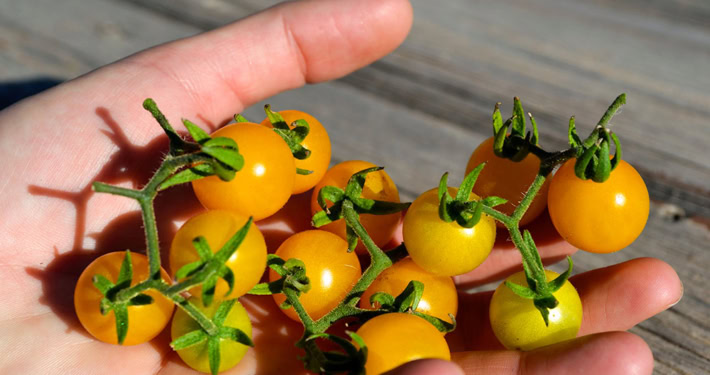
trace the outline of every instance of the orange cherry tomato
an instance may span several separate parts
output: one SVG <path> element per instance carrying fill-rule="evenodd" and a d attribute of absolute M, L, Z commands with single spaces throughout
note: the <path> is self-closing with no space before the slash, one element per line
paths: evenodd
<path fill-rule="evenodd" d="M 450 351 L 444 336 L 431 324 L 422 318 L 406 313 L 388 313 L 373 318 L 364 323 L 356 332 L 364 341 L 368 350 L 367 361 L 365 367 L 367 375 L 384 373 L 408 362 L 419 359 L 432 358 L 450 360 Z"/>
<path fill-rule="evenodd" d="M 113 310 L 104 316 L 100 311 L 100 304 L 104 296 L 93 284 L 94 275 L 102 275 L 112 282 L 116 283 L 126 252 L 113 252 L 101 256 L 93 261 L 81 274 L 75 288 L 74 297 L 74 306 L 79 321 L 90 334 L 99 340 L 107 343 L 118 344 L 115 316 Z M 149 290 L 144 293 L 153 298 L 153 302 L 146 305 L 136 305 L 127 307 L 128 313 L 128 329 L 122 345 L 136 345 L 149 341 L 159 334 L 169 322 L 174 308 L 174 303 L 155 290 Z M 131 252 L 131 259 L 133 277 L 131 286 L 148 279 L 149 275 L 149 268 L 148 259 L 144 255 Z M 168 274 L 161 268 L 161 276 L 167 282 L 171 282 Z"/>
<path fill-rule="evenodd" d="M 577 248 L 594 253 L 607 253 L 617 251 L 631 244 L 642 232 L 648 219 L 650 202 L 647 188 L 642 178 L 632 166 L 622 159 L 604 183 L 597 183 L 590 180 L 582 180 L 576 177 L 574 170 L 575 161 L 573 158 L 562 165 L 553 177 L 550 187 L 548 207 L 553 224 L 563 238 Z"/>
<path fill-rule="evenodd" d="M 353 160 L 340 163 L 330 168 L 314 189 L 311 201 L 311 210 L 312 214 L 322 210 L 316 201 L 320 189 L 327 185 L 339 187 L 344 189 L 352 175 L 367 168 L 375 167 L 375 165 L 366 161 Z M 401 218 L 400 213 L 385 215 L 376 215 L 364 214 L 360 215 L 360 221 L 377 246 L 381 247 L 387 244 L 392 238 Z M 362 197 L 377 200 L 395 202 L 399 202 L 399 195 L 397 187 L 389 176 L 383 169 L 379 171 L 370 173 L 366 177 Z M 346 229 L 345 220 L 342 219 L 319 228 L 339 235 L 342 239 L 346 239 Z M 359 241 L 356 251 L 360 254 L 366 253 L 365 247 Z"/>
<path fill-rule="evenodd" d="M 328 169 L 331 157 L 331 142 L 326 130 L 320 122 L 314 117 L 307 113 L 296 110 L 286 110 L 278 112 L 289 126 L 295 121 L 301 119 L 305 120 L 309 126 L 309 133 L 300 144 L 312 152 L 308 158 L 302 160 L 294 159 L 296 168 L 313 171 L 307 175 L 296 174 L 294 186 L 292 194 L 298 194 L 304 192 L 314 187 L 321 179 Z M 268 118 L 265 118 L 261 124 L 269 127 L 273 127 Z"/>
<path fill-rule="evenodd" d="M 188 264 L 199 260 L 199 256 L 192 242 L 198 236 L 204 237 L 213 253 L 219 251 L 226 242 L 247 222 L 248 218 L 239 214 L 222 210 L 210 210 L 202 213 L 190 219 L 179 229 L 174 238 L 171 246 L 169 259 L 171 274 L 174 277 L 179 269 Z M 230 295 L 225 295 L 229 290 L 228 285 L 222 278 L 218 279 L 215 292 L 215 299 L 228 299 L 242 296 L 258 283 L 265 270 L 267 253 L 265 241 L 258 227 L 252 223 L 242 243 L 227 261 L 226 265 L 230 268 L 235 276 L 233 289 Z M 194 295 L 201 296 L 201 285 L 189 290 Z"/>
<path fill-rule="evenodd" d="M 361 276 L 361 269 L 359 261 L 355 253 L 347 251 L 347 242 L 336 235 L 322 230 L 310 230 L 294 234 L 283 242 L 275 254 L 285 260 L 295 258 L 300 260 L 305 264 L 306 274 L 312 286 L 308 292 L 301 294 L 300 301 L 312 319 L 316 320 L 328 313 L 339 304 Z M 282 311 L 293 320 L 300 321 L 296 312 L 292 307 Z M 273 294 L 274 301 L 280 306 L 286 299 L 285 294 Z M 279 279 L 281 275 L 270 269 L 269 280 L 274 281 Z"/>
<path fill-rule="evenodd" d="M 516 162 L 496 156 L 493 149 L 494 138 L 491 137 L 482 142 L 473 152 L 466 167 L 466 175 L 483 162 L 487 162 L 479 176 L 473 189 L 474 193 L 482 197 L 497 196 L 509 201 L 495 208 L 508 215 L 513 213 L 537 175 L 540 165 L 540 161 L 535 155 L 529 154 L 520 162 Z M 540 215 L 546 206 L 549 183 L 549 179 L 543 185 L 520 221 L 520 225 L 525 225 Z M 503 225 L 496 221 L 497 226 Z"/>
<path fill-rule="evenodd" d="M 370 303 L 370 297 L 377 292 L 385 292 L 395 297 L 402 292 L 410 281 L 415 280 L 423 283 L 424 289 L 417 311 L 439 318 L 445 321 L 452 322 L 449 314 L 456 316 L 458 305 L 458 297 L 456 288 L 452 278 L 445 276 L 438 276 L 427 272 L 415 264 L 411 258 L 405 258 L 386 269 L 379 275 L 362 296 L 360 302 L 360 308 L 374 308 Z"/>
<path fill-rule="evenodd" d="M 211 176 L 193 181 L 192 186 L 199 201 L 208 209 L 223 209 L 233 211 L 246 216 L 253 216 L 255 220 L 263 219 L 277 212 L 288 200 L 293 190 L 295 175 L 295 166 L 293 157 L 289 148 L 281 137 L 273 131 L 259 124 L 249 123 L 236 123 L 224 127 L 213 133 L 212 137 L 227 137 L 236 141 L 240 153 L 244 158 L 244 166 L 230 182 L 221 181 L 218 176 Z"/>

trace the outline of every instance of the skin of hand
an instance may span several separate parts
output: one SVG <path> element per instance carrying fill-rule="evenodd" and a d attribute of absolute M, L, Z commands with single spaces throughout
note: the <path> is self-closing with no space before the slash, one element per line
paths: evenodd
<path fill-rule="evenodd" d="M 137 188 L 151 176 L 167 146 L 167 138 L 140 104 L 147 96 L 155 99 L 172 124 L 179 124 L 181 117 L 192 119 L 214 130 L 249 105 L 287 89 L 338 78 L 383 56 L 401 43 L 411 27 L 412 9 L 407 0 L 309 0 L 279 5 L 219 29 L 144 51 L 15 104 L 0 113 L 0 157 L 7 167 L 0 188 L 3 216 L 0 232 L 0 272 L 5 300 L 0 306 L 0 373 L 192 373 L 169 348 L 168 329 L 150 343 L 127 347 L 104 344 L 90 337 L 77 321 L 71 296 L 80 272 L 94 259 L 105 252 L 145 248 L 138 205 L 126 198 L 90 192 L 93 180 Z M 491 293 L 460 294 L 459 329 L 448 336 L 455 363 L 433 360 L 415 361 L 391 372 L 399 374 L 524 373 L 566 374 L 572 370 L 595 374 L 648 374 L 654 363 L 648 346 L 639 337 L 623 331 L 673 305 L 682 295 L 682 286 L 673 268 L 656 259 L 639 259 L 574 276 L 571 280 L 584 302 L 584 318 L 579 339 L 528 352 L 505 351 L 493 336 L 486 316 Z M 292 344 L 301 335 L 300 325 L 284 317 L 269 297 L 243 297 L 242 301 L 252 318 L 256 346 L 230 374 L 295 374 L 304 372 Z M 179 225 L 202 209 L 187 187 L 176 187 L 161 194 L 155 202 L 163 255 Z M 258 224 L 265 233 L 270 250 L 293 232 L 307 228 L 307 193 L 294 197 L 280 213 Z M 455 279 L 462 289 L 500 279 L 520 267 L 520 255 L 502 240 L 482 267 Z M 532 226 L 545 262 L 558 260 L 574 251 L 553 232 L 549 219 L 543 218 Z"/>

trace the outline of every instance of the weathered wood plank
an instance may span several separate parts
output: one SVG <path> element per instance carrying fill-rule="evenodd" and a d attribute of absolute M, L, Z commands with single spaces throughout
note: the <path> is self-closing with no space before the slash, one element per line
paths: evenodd
<path fill-rule="evenodd" d="M 48 75 L 64 79 L 71 78 L 151 46 L 198 33 L 200 29 L 185 23 L 147 12 L 144 8 L 125 3 L 106 0 L 89 1 L 75 0 L 64 0 L 60 2 L 49 0 L 20 1 L 0 0 L 0 79 L 5 80 Z"/>

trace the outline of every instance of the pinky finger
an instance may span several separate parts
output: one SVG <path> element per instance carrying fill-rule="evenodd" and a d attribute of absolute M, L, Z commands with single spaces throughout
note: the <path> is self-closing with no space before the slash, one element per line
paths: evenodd
<path fill-rule="evenodd" d="M 528 352 L 508 351 L 480 351 L 452 353 L 452 360 L 462 367 L 466 374 L 491 374 L 550 375 L 575 373 L 580 374 L 630 375 L 651 374 L 653 370 L 653 355 L 647 344 L 639 336 L 626 332 L 605 332 L 579 338 Z"/>

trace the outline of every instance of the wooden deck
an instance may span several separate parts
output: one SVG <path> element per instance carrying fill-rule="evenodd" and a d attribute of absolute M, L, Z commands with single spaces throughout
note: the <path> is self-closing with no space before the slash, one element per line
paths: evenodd
<path fill-rule="evenodd" d="M 311 86 L 270 99 L 280 108 L 301 108 L 317 115 L 328 128 L 334 143 L 334 162 L 361 157 L 386 166 L 407 200 L 436 184 L 442 171 L 449 171 L 459 182 L 471 150 L 490 133 L 490 114 L 495 102 L 502 101 L 504 114 L 509 113 L 513 96 L 519 96 L 541 126 L 542 144 L 551 149 L 565 147 L 567 118 L 575 114 L 582 133 L 588 132 L 617 94 L 627 92 L 629 103 L 613 123 L 624 144 L 624 157 L 636 166 L 648 184 L 653 202 L 649 222 L 642 236 L 626 250 L 606 256 L 579 253 L 574 256 L 576 273 L 637 257 L 650 256 L 665 260 L 678 270 L 686 291 L 680 304 L 630 330 L 647 340 L 655 354 L 657 374 L 701 374 L 710 372 L 710 245 L 710 158 L 705 153 L 710 145 L 710 2 L 702 0 L 627 0 L 623 1 L 541 0 L 430 1 L 414 0 L 415 24 L 406 42 L 390 56 L 335 82 Z M 37 87 L 70 78 L 150 46 L 215 28 L 275 3 L 271 0 L 0 0 L 0 93 L 32 82 Z M 262 118 L 261 102 L 246 111 L 247 117 Z M 369 142 L 355 146 L 353 139 L 366 138 Z"/>

